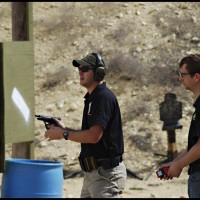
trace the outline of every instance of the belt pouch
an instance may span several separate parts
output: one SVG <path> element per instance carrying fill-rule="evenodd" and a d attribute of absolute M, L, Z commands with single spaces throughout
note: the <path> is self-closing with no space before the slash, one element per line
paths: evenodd
<path fill-rule="evenodd" d="M 78 157 L 81 168 L 83 171 L 87 171 L 86 167 L 84 163 L 84 159 L 80 157 Z"/>
<path fill-rule="evenodd" d="M 92 157 L 87 157 L 87 160 L 90 170 L 94 170 L 97 169 L 97 165 L 96 160 L 95 158 L 91 156 Z"/>
<path fill-rule="evenodd" d="M 90 172 L 91 170 L 91 168 L 88 161 L 88 157 L 87 157 L 83 159 L 84 163 L 84 165 L 86 169 L 85 171 Z"/>

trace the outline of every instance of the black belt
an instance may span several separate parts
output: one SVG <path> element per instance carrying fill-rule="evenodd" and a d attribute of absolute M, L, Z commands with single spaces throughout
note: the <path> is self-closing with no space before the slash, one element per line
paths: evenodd
<path fill-rule="evenodd" d="M 123 158 L 122 160 L 122 156 L 118 156 L 112 159 L 110 158 L 96 159 L 97 165 L 99 167 L 101 166 L 105 169 L 107 169 L 118 166 L 121 161 L 122 163 Z"/>
<path fill-rule="evenodd" d="M 121 161 L 122 163 L 122 156 L 118 156 L 113 158 L 109 158 L 95 159 L 95 158 L 91 156 L 92 157 L 88 157 L 84 158 L 78 157 L 79 158 L 79 162 L 82 170 L 87 172 L 91 172 L 93 170 L 98 169 L 98 167 L 104 167 L 102 168 L 106 169 L 112 168 L 118 166 Z"/>
<path fill-rule="evenodd" d="M 188 170 L 188 175 L 189 175 L 195 172 L 200 172 L 200 165 L 193 165 L 195 166 L 190 166 Z"/>

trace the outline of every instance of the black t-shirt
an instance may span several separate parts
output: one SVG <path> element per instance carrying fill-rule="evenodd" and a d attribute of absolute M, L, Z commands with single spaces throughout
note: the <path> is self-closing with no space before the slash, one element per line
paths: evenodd
<path fill-rule="evenodd" d="M 124 144 L 122 127 L 122 123 L 120 109 L 116 97 L 111 90 L 107 88 L 105 83 L 101 83 L 103 84 L 98 85 L 90 95 L 87 92 L 84 98 L 85 98 L 85 105 L 83 113 L 82 126 L 82 130 L 86 130 L 93 126 L 93 125 L 98 124 L 102 126 L 104 130 L 102 137 L 97 144 L 92 144 L 81 144 L 81 151 L 80 156 L 84 158 L 84 157 L 93 156 L 96 158 L 110 158 L 109 151 L 110 147 L 115 150 L 115 156 L 122 155 L 124 151 Z"/>
<path fill-rule="evenodd" d="M 200 95 L 196 100 L 193 106 L 195 107 L 195 112 L 193 114 L 190 127 L 189 131 L 188 140 L 188 150 L 190 150 L 197 142 L 200 136 Z M 200 165 L 200 159 L 197 160 L 190 164 L 190 167 L 192 164 L 192 166 L 197 164 Z"/>

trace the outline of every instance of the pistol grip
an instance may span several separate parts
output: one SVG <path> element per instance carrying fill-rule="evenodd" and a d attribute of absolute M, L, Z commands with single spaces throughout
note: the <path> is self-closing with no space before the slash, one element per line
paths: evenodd
<path fill-rule="evenodd" d="M 48 125 L 50 125 L 48 123 L 44 121 L 45 126 L 47 130 L 49 129 Z"/>

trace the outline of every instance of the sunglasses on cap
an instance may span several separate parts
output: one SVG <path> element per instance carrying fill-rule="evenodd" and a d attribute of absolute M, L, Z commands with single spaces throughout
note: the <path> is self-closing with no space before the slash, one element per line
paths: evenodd
<path fill-rule="evenodd" d="M 93 68 L 90 67 L 85 66 L 81 67 L 78 67 L 78 70 L 83 72 L 87 72 L 91 69 Z"/>

